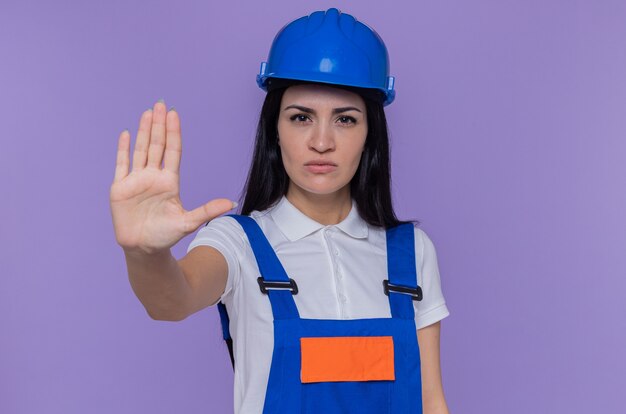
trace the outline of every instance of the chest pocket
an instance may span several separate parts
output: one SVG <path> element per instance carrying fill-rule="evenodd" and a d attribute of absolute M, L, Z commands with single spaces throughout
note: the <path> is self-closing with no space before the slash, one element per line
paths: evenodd
<path fill-rule="evenodd" d="M 393 336 L 354 336 L 352 337 L 309 337 L 301 338 L 301 383 L 352 381 L 395 380 L 393 340 Z"/>
<path fill-rule="evenodd" d="M 350 337 L 311 337 L 301 338 L 302 413 L 342 413 L 351 412 L 379 414 L 390 412 L 391 385 L 395 379 L 393 336 L 352 336 Z M 328 401 L 333 401 L 332 406 L 327 406 Z"/>

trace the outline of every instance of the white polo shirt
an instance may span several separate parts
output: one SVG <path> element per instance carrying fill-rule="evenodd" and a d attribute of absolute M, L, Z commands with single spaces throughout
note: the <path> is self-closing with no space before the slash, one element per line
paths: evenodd
<path fill-rule="evenodd" d="M 290 278 L 296 281 L 300 293 L 293 296 L 301 318 L 325 319 L 387 318 L 391 316 L 388 296 L 384 295 L 382 281 L 387 278 L 386 234 L 384 229 L 368 225 L 359 215 L 354 202 L 350 213 L 341 223 L 334 225 L 323 225 L 309 218 L 283 197 L 276 205 L 262 212 L 255 211 L 250 215 L 260 226 Z M 187 251 L 201 245 L 211 246 L 222 253 L 228 264 L 228 279 L 221 301 L 225 304 L 230 318 L 230 331 L 233 341 L 235 363 L 234 384 L 234 413 L 262 413 L 273 350 L 273 318 L 269 297 L 261 293 L 257 280 L 260 275 L 255 258 L 243 229 L 234 218 L 223 216 L 215 219 L 199 230 Z M 423 230 L 415 227 L 415 253 L 419 285 L 424 293 L 422 301 L 414 301 L 416 329 L 421 329 L 450 315 L 442 293 L 435 249 L 431 241 Z"/>

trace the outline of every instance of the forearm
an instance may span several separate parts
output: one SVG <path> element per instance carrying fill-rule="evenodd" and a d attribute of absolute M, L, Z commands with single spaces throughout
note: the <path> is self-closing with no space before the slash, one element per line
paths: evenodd
<path fill-rule="evenodd" d="M 184 319 L 189 313 L 187 309 L 191 289 L 178 262 L 172 255 L 169 249 L 153 254 L 139 253 L 124 251 L 126 259 L 129 280 L 133 290 L 152 319 L 174 321 Z"/>
<path fill-rule="evenodd" d="M 436 400 L 434 399 L 430 401 L 424 401 L 423 408 L 423 414 L 450 414 L 445 400 L 442 395 L 442 397 Z"/>
<path fill-rule="evenodd" d="M 423 411 L 424 414 L 448 414 L 449 412 L 444 395 L 440 363 L 440 337 L 441 323 L 440 321 L 418 330 L 418 339 L 420 351 L 421 366 Z"/>
<path fill-rule="evenodd" d="M 449 412 L 443 391 L 443 388 L 440 377 L 433 381 L 432 375 L 424 378 L 424 383 L 422 385 L 423 409 L 423 414 L 449 414 Z M 423 361 L 423 364 L 427 364 L 429 361 Z M 432 374 L 434 370 L 432 368 L 429 372 Z"/>

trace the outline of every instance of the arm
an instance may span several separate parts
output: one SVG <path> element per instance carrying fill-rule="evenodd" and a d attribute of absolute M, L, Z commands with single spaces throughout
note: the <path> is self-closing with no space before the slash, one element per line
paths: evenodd
<path fill-rule="evenodd" d="M 440 366 L 440 329 L 441 323 L 440 321 L 418 330 L 418 340 L 420 351 L 421 367 L 423 410 L 424 414 L 449 414 L 448 408 L 444 397 Z"/>
<path fill-rule="evenodd" d="M 134 293 L 143 305 L 150 317 L 156 320 L 168 320 L 172 321 L 184 319 L 187 315 L 186 308 L 187 297 L 191 294 L 189 285 L 187 284 L 181 269 L 169 249 L 152 254 L 124 251 L 127 267 L 128 277 Z"/>
<path fill-rule="evenodd" d="M 144 306 L 150 317 L 156 320 L 178 321 L 216 302 L 224 290 L 228 273 L 227 263 L 221 253 L 212 247 L 204 246 L 199 246 L 190 251 L 185 257 L 178 261 L 173 257 L 169 249 L 155 254 L 133 253 L 125 251 L 129 279 L 134 292 Z"/>
<path fill-rule="evenodd" d="M 175 110 L 167 111 L 164 101 L 159 101 L 141 116 L 133 158 L 133 167 L 130 171 L 130 133 L 126 130 L 119 135 L 115 174 L 110 191 L 110 204 L 116 239 L 125 254 L 129 279 L 135 293 L 153 319 L 168 320 L 180 320 L 210 304 L 219 297 L 218 292 L 225 287 L 227 278 L 227 264 L 222 255 L 216 250 L 207 247 L 189 254 L 179 262 L 171 255 L 170 248 L 204 223 L 235 207 L 232 201 L 225 199 L 215 199 L 191 211 L 184 210 L 180 199 L 179 176 L 182 148 L 179 116 Z"/>
<path fill-rule="evenodd" d="M 150 317 L 156 320 L 178 321 L 216 302 L 225 288 L 228 271 L 226 260 L 216 249 L 206 246 L 199 246 L 190 251 L 185 257 L 178 261 L 173 257 L 169 249 L 152 254 L 140 253 L 125 251 L 129 280 L 134 292 L 144 306 Z"/>

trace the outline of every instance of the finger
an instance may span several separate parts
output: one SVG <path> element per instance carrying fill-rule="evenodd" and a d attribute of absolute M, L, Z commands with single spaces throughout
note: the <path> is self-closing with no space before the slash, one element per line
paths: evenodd
<path fill-rule="evenodd" d="M 154 105 L 148 153 L 148 159 L 147 166 L 149 167 L 160 168 L 163 156 L 163 153 L 165 145 L 165 127 L 166 107 L 164 101 L 160 100 Z"/>
<path fill-rule="evenodd" d="M 179 172 L 182 150 L 181 132 L 179 115 L 174 109 L 170 109 L 166 116 L 166 144 L 164 158 L 164 168 L 178 174 Z"/>
<path fill-rule="evenodd" d="M 120 135 L 118 141 L 118 146 L 114 182 L 120 181 L 128 175 L 129 165 L 130 136 L 129 130 L 124 130 Z"/>
<path fill-rule="evenodd" d="M 185 222 L 186 232 L 190 233 L 197 229 L 202 224 L 232 209 L 236 208 L 237 203 L 227 199 L 215 199 L 185 214 Z"/>
<path fill-rule="evenodd" d="M 145 111 L 144 111 L 140 119 L 139 127 L 136 139 L 135 147 L 133 155 L 133 162 L 132 171 L 139 170 L 145 168 L 147 159 L 149 143 L 150 143 L 150 136 L 153 110 L 151 108 Z"/>

